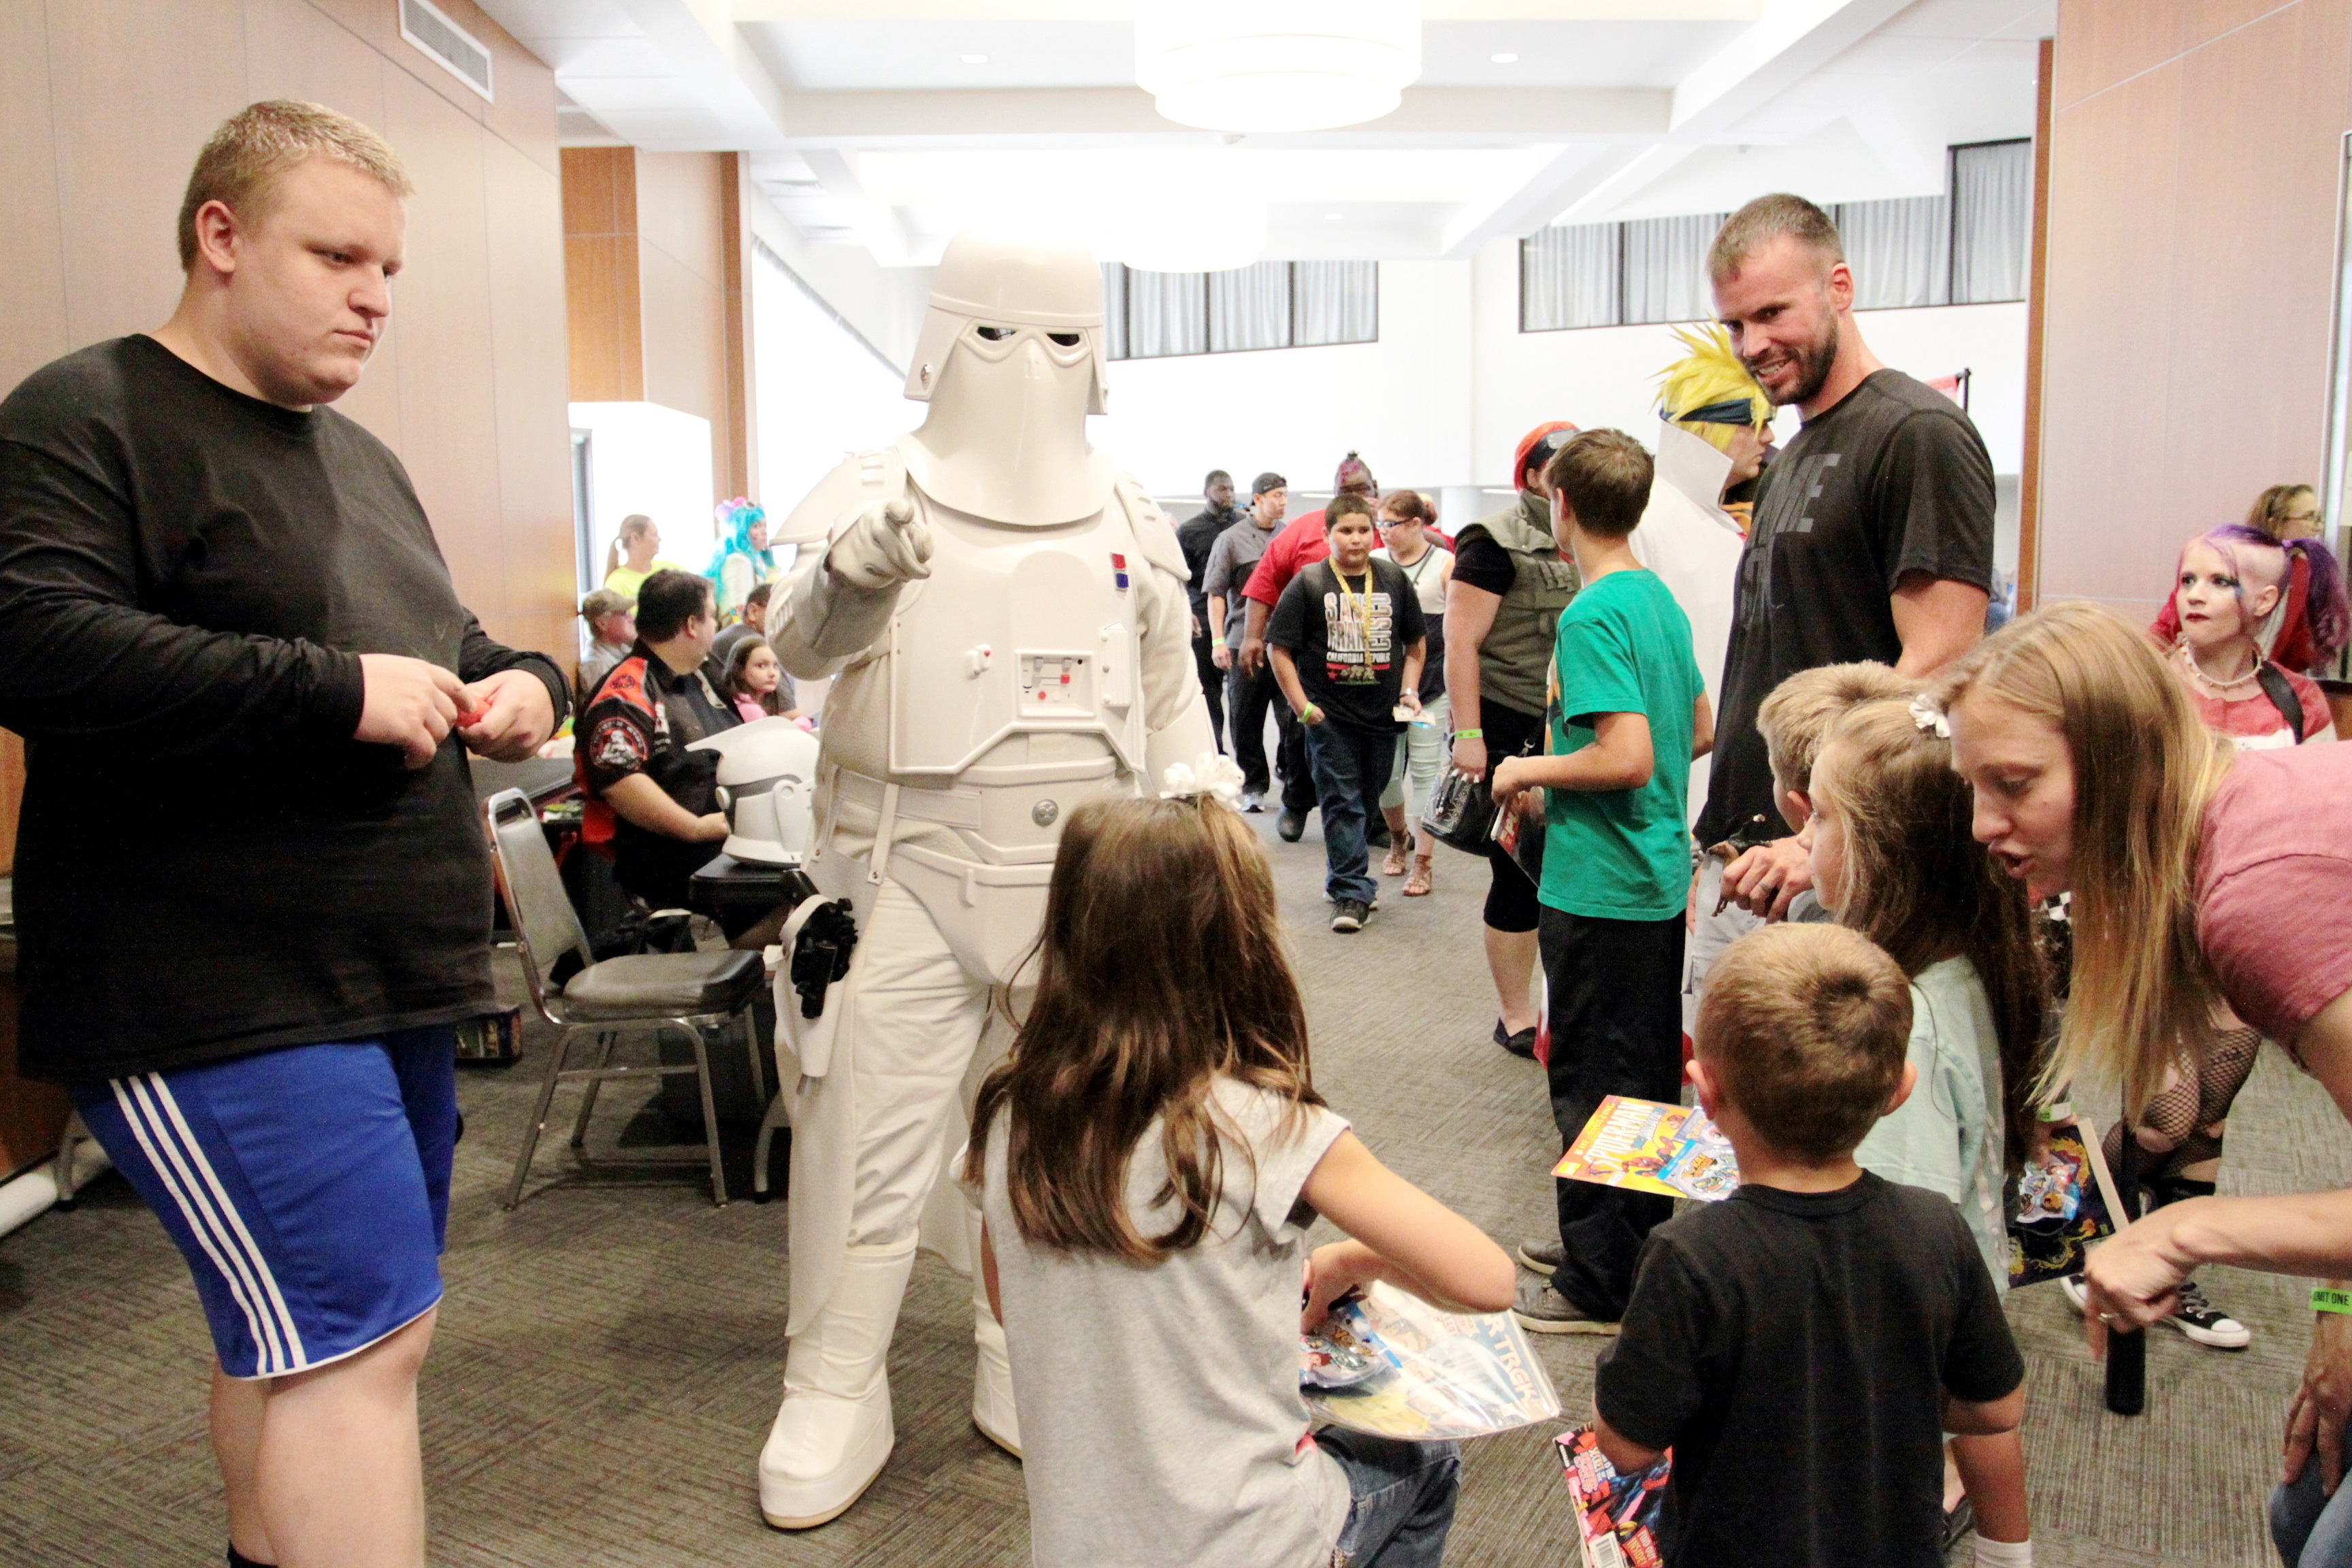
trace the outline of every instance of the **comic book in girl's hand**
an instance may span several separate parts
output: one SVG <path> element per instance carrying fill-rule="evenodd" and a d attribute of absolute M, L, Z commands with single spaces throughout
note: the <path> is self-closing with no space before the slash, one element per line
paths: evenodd
<path fill-rule="evenodd" d="M 2103 1154 L 2099 1131 L 2089 1118 L 2058 1106 L 2045 1121 L 2046 1146 L 2029 1156 L 2016 1184 L 2008 1221 L 2011 1289 L 2057 1279 L 2080 1271 L 2090 1245 L 2116 1233 L 2121 1207 Z"/>
<path fill-rule="evenodd" d="M 1417 1440 L 1458 1439 L 1486 1436 L 1559 1416 L 1560 1406 L 1553 1386 L 1511 1313 L 1464 1314 L 1445 1310 L 1384 1282 L 1375 1282 L 1367 1292 L 1343 1297 L 1302 1344 L 1301 1394 L 1312 1411 L 1333 1425 L 1378 1436 Z M 1374 1364 L 1367 1376 L 1352 1363 L 1360 1354 Z"/>
<path fill-rule="evenodd" d="M 1697 1109 L 1610 1095 L 1601 1104 L 1553 1170 L 1554 1176 L 1670 1196 L 1712 1201 L 1728 1197 L 1740 1185 L 1736 1159 L 1727 1138 Z"/>
<path fill-rule="evenodd" d="M 1555 1437 L 1576 1511 L 1584 1568 L 1658 1568 L 1662 1558 L 1656 1532 L 1672 1465 L 1671 1449 L 1654 1464 L 1633 1476 L 1622 1476 L 1598 1447 L 1594 1428 L 1588 1425 Z"/>

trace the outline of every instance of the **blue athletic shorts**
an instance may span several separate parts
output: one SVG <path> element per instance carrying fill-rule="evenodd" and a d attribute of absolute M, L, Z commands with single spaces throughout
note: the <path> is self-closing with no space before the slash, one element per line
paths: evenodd
<path fill-rule="evenodd" d="M 437 1261 L 445 1237 L 452 1155 L 459 1123 L 455 1093 L 455 1028 L 441 1026 L 350 1042 L 301 1046 L 74 1088 L 73 1099 L 86 1124 L 178 1245 L 194 1277 L 222 1368 L 233 1378 L 267 1378 L 310 1369 L 354 1353 L 433 1309 L 443 1293 Z"/>

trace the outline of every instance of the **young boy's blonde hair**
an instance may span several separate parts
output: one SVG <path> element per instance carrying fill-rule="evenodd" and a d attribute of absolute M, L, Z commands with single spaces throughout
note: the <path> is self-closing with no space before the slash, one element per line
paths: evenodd
<path fill-rule="evenodd" d="M 1765 927 L 1731 945 L 1710 970 L 1696 1027 L 1696 1053 L 1727 1101 L 1773 1151 L 1790 1158 L 1821 1164 L 1851 1152 L 1878 1121 L 1901 1079 L 1912 1022 L 1911 988 L 1902 970 L 1883 950 L 1855 931 L 1832 924 L 1785 923 Z"/>
<path fill-rule="evenodd" d="M 1807 792 L 1814 759 L 1831 725 L 1848 710 L 1867 700 L 1910 697 L 1918 684 L 1884 664 L 1860 661 L 1822 666 L 1801 671 L 1785 679 L 1768 695 L 1758 710 L 1757 724 L 1765 741 L 1777 796 Z"/>

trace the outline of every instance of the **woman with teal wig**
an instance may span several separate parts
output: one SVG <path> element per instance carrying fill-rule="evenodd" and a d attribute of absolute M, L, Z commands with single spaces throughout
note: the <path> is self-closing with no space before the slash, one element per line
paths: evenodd
<path fill-rule="evenodd" d="M 721 626 L 738 623 L 751 591 L 762 583 L 773 583 L 780 575 L 779 567 L 768 545 L 769 531 L 764 510 L 742 497 L 721 502 L 716 510 L 720 527 L 720 540 L 704 575 L 715 584 L 719 617 Z"/>

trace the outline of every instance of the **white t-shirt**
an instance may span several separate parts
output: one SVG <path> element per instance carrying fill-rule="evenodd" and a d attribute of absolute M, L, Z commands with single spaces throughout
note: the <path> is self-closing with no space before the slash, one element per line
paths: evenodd
<path fill-rule="evenodd" d="M 1397 560 L 1385 545 L 1371 552 L 1375 558 L 1388 560 L 1405 574 L 1416 592 L 1417 598 L 1425 616 L 1438 616 L 1445 613 L 1446 589 L 1452 574 L 1452 554 L 1433 543 L 1425 543 L 1423 555 L 1409 565 Z"/>
<path fill-rule="evenodd" d="M 1999 1292 L 2009 1289 L 2007 1229 L 2003 1205 L 2005 1141 L 1999 1038 L 1988 994 L 1970 961 L 1958 956 L 1927 965 L 1911 984 L 1914 1016 L 1907 1058 L 1917 1073 L 1914 1090 L 1899 1109 L 1880 1120 L 1854 1151 L 1856 1163 L 1885 1179 L 1939 1192 L 1957 1204 L 1976 1237 Z"/>
<path fill-rule="evenodd" d="M 1328 1563 L 1349 1506 L 1349 1483 L 1334 1460 L 1305 1442 L 1310 1420 L 1298 1391 L 1299 1315 L 1307 1211 L 1299 1196 L 1305 1179 L 1348 1123 L 1328 1109 L 1300 1108 L 1286 1136 L 1277 1132 L 1289 1103 L 1273 1093 L 1220 1079 L 1213 1092 L 1223 1142 L 1222 1197 L 1208 1237 L 1155 1266 L 1029 1246 L 1013 1218 L 1003 1171 L 1008 1123 L 1000 1114 L 989 1136 L 982 1201 L 994 1253 L 1024 1449 L 1034 1561 L 1041 1568 L 1318 1568 Z M 1166 1180 L 1156 1119 L 1139 1141 L 1126 1187 L 1129 1211 L 1147 1237 L 1172 1229 L 1178 1207 L 1152 1203 Z"/>

